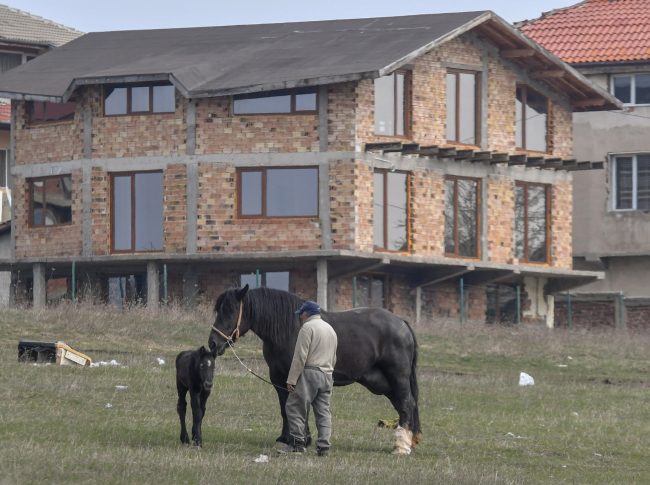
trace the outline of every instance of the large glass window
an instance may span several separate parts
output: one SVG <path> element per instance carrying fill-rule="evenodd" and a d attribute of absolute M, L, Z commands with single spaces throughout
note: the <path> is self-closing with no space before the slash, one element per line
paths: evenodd
<path fill-rule="evenodd" d="M 374 83 L 375 91 L 375 111 L 374 115 L 375 123 L 375 134 L 385 136 L 408 136 L 409 104 L 408 88 L 409 80 L 409 73 L 406 71 L 398 71 L 392 74 L 375 79 Z"/>
<path fill-rule="evenodd" d="M 280 272 L 265 272 L 242 274 L 240 277 L 240 286 L 242 287 L 248 284 L 250 288 L 266 287 L 285 291 L 289 291 L 290 272 L 286 271 L 282 271 Z"/>
<path fill-rule="evenodd" d="M 615 157 L 614 168 L 615 206 L 615 210 L 650 210 L 650 155 L 635 155 L 631 156 Z"/>
<path fill-rule="evenodd" d="M 61 122 L 70 122 L 74 120 L 74 115 L 76 103 L 73 101 L 65 103 L 31 102 L 29 106 L 30 112 L 30 124 L 58 123 Z"/>
<path fill-rule="evenodd" d="M 374 175 L 374 204 L 373 233 L 374 247 L 381 250 L 405 252 L 409 250 L 408 241 L 408 173 L 381 170 L 377 169 Z"/>
<path fill-rule="evenodd" d="M 318 217 L 318 168 L 314 167 L 304 168 L 276 168 L 242 169 L 238 170 L 238 215 L 243 218 L 278 217 Z"/>
<path fill-rule="evenodd" d="M 20 65 L 23 63 L 23 55 L 18 53 L 17 54 L 2 52 L 0 55 L 0 73 L 3 73 Z"/>
<path fill-rule="evenodd" d="M 294 114 L 317 113 L 317 88 L 314 87 L 283 90 L 240 95 L 235 96 L 233 102 L 233 115 L 239 115 L 272 114 Z"/>
<path fill-rule="evenodd" d="M 642 74 L 614 76 L 612 80 L 612 94 L 625 104 L 630 105 L 645 105 L 650 104 L 650 73 Z"/>
<path fill-rule="evenodd" d="M 463 257 L 478 257 L 478 225 L 479 221 L 478 212 L 479 188 L 479 180 L 456 177 L 448 177 L 445 183 L 445 254 Z"/>
<path fill-rule="evenodd" d="M 446 93 L 447 125 L 447 141 L 455 143 L 473 145 L 477 144 L 477 134 L 478 130 L 477 126 L 478 114 L 478 88 L 479 84 L 478 79 L 478 73 L 459 71 L 451 71 L 447 72 Z"/>
<path fill-rule="evenodd" d="M 141 173 L 117 174 L 112 175 L 112 240 L 112 252 L 143 252 L 162 251 L 163 247 L 163 177 L 162 172 L 143 172 Z"/>
<path fill-rule="evenodd" d="M 487 301 L 486 310 L 486 323 L 491 323 L 512 324 L 518 322 L 517 309 L 523 305 L 517 305 L 517 292 L 515 286 L 503 284 L 489 285 L 486 290 Z"/>
<path fill-rule="evenodd" d="M 547 142 L 548 127 L 549 100 L 545 97 L 526 85 L 517 86 L 516 93 L 516 147 L 523 150 L 542 152 L 546 153 L 548 150 L 548 140 Z"/>
<path fill-rule="evenodd" d="M 133 114 L 148 114 L 167 113 L 175 111 L 175 89 L 173 85 L 165 84 L 128 86 L 104 85 L 104 116 L 113 116 Z"/>
<path fill-rule="evenodd" d="M 362 275 L 356 277 L 356 298 L 355 307 L 372 307 L 385 308 L 387 299 L 386 290 L 386 275 L 380 275 L 372 274 L 370 275 Z"/>
<path fill-rule="evenodd" d="M 549 186 L 529 183 L 517 182 L 515 189 L 515 257 L 523 262 L 548 263 L 548 213 L 549 209 L 548 198 Z"/>
<path fill-rule="evenodd" d="M 31 226 L 53 226 L 71 223 L 72 219 L 72 183 L 70 175 L 35 179 L 29 180 L 30 206 L 30 220 Z"/>

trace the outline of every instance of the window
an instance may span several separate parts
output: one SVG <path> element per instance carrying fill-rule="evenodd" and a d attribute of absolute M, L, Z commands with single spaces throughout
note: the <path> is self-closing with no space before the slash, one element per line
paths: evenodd
<path fill-rule="evenodd" d="M 0 188 L 6 188 L 8 187 L 7 183 L 8 179 L 8 150 L 0 150 Z"/>
<path fill-rule="evenodd" d="M 487 301 L 486 318 L 486 323 L 503 323 L 510 324 L 517 323 L 517 294 L 516 287 L 504 284 L 499 284 L 495 285 L 489 285 L 486 290 Z"/>
<path fill-rule="evenodd" d="M 446 85 L 447 129 L 447 141 L 454 143 L 476 145 L 478 137 L 478 108 L 479 90 L 478 73 L 462 71 L 448 71 Z"/>
<path fill-rule="evenodd" d="M 246 274 L 241 274 L 240 285 L 242 287 L 248 284 L 250 288 L 266 287 L 280 290 L 289 291 L 289 279 L 290 273 L 286 271 L 284 272 L 265 272 Z"/>
<path fill-rule="evenodd" d="M 238 217 L 243 218 L 305 217 L 318 217 L 318 168 L 314 167 L 306 168 L 280 168 L 238 169 Z"/>
<path fill-rule="evenodd" d="M 447 255 L 478 258 L 478 233 L 479 215 L 478 211 L 479 189 L 480 185 L 478 180 L 458 177 L 448 177 L 445 183 L 445 251 Z"/>
<path fill-rule="evenodd" d="M 409 128 L 409 118 L 410 104 L 408 92 L 409 92 L 409 71 L 398 71 L 392 74 L 375 79 L 374 83 L 375 91 L 375 111 L 374 115 L 375 123 L 375 134 L 385 136 L 396 136 L 407 137 Z"/>
<path fill-rule="evenodd" d="M 408 251 L 408 173 L 383 170 L 375 170 L 374 177 L 374 199 L 373 236 L 375 249 L 404 252 Z"/>
<path fill-rule="evenodd" d="M 550 209 L 548 202 L 549 186 L 529 183 L 517 182 L 515 189 L 515 258 L 525 262 L 548 263 L 548 246 L 547 241 L 548 223 L 550 218 L 548 213 Z"/>
<path fill-rule="evenodd" d="M 630 105 L 645 105 L 650 104 L 650 74 L 637 74 L 635 75 L 614 76 L 612 80 L 612 94 L 625 104 Z"/>
<path fill-rule="evenodd" d="M 0 73 L 3 73 L 20 65 L 23 63 L 23 55 L 18 53 L 14 54 L 15 53 L 0 52 Z"/>
<path fill-rule="evenodd" d="M 247 94 L 235 96 L 233 100 L 233 115 L 240 115 L 267 114 L 317 114 L 317 88 L 311 87 L 297 89 L 273 91 L 262 93 Z"/>
<path fill-rule="evenodd" d="M 548 149 L 547 133 L 548 129 L 549 99 L 527 86 L 523 85 L 516 88 L 516 147 L 523 150 L 542 152 L 546 153 Z"/>
<path fill-rule="evenodd" d="M 163 247 L 163 177 L 162 172 L 144 172 L 140 173 L 127 173 L 113 174 L 111 182 L 112 194 L 111 202 L 112 252 L 141 252 L 162 251 Z"/>
<path fill-rule="evenodd" d="M 30 110 L 30 124 L 40 124 L 51 123 L 70 122 L 74 120 L 74 115 L 76 104 L 73 100 L 66 103 L 32 102 L 28 106 Z"/>
<path fill-rule="evenodd" d="M 70 175 L 35 179 L 29 180 L 30 206 L 30 221 L 32 227 L 62 225 L 71 223 L 72 219 L 72 184 Z"/>
<path fill-rule="evenodd" d="M 141 114 L 174 113 L 176 104 L 175 99 L 175 89 L 173 85 L 167 84 L 157 85 L 141 85 L 133 86 L 105 85 L 103 89 L 104 95 L 104 116 L 115 116 L 132 114 L 136 115 Z"/>
<path fill-rule="evenodd" d="M 614 165 L 615 207 L 616 210 L 650 210 L 650 155 L 635 155 L 633 156 L 616 157 Z"/>
<path fill-rule="evenodd" d="M 386 308 L 386 275 L 363 275 L 356 277 L 356 298 L 355 307 L 373 307 Z"/>

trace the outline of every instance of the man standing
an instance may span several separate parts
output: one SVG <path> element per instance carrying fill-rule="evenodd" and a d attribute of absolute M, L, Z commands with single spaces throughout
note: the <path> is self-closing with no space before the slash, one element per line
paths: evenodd
<path fill-rule="evenodd" d="M 303 325 L 298 335 L 292 363 L 287 381 L 287 387 L 290 392 L 285 408 L 293 441 L 293 453 L 304 453 L 305 443 L 304 429 L 310 405 L 312 404 L 318 431 L 317 448 L 318 456 L 327 456 L 330 448 L 331 424 L 330 403 L 333 385 L 333 372 L 336 361 L 337 337 L 332 327 L 320 317 L 320 307 L 314 302 L 308 301 L 295 313 L 300 315 Z"/>

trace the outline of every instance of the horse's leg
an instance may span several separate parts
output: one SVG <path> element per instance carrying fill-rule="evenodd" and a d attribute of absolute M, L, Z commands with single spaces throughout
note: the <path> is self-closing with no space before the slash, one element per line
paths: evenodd
<path fill-rule="evenodd" d="M 204 418 L 206 409 L 206 403 L 208 398 L 209 398 L 211 391 L 209 390 L 203 390 L 201 394 L 200 405 L 201 406 L 202 418 Z"/>
<path fill-rule="evenodd" d="M 409 454 L 412 450 L 414 445 L 413 438 L 413 430 L 411 430 L 412 417 L 415 404 L 411 392 L 409 379 L 409 375 L 395 368 L 389 368 L 386 373 L 388 379 L 392 386 L 392 390 L 385 394 L 389 399 L 398 413 L 399 419 L 399 426 L 402 430 L 398 429 L 396 433 L 396 442 L 393 454 Z"/>
<path fill-rule="evenodd" d="M 199 447 L 202 447 L 201 425 L 203 414 L 202 408 L 200 400 L 200 393 L 195 393 L 190 389 L 190 398 L 192 410 L 193 417 L 192 436 L 192 440 L 193 444 Z"/>
<path fill-rule="evenodd" d="M 186 444 L 190 443 L 186 427 L 186 408 L 187 410 L 186 395 L 189 390 L 177 381 L 178 400 L 177 407 L 177 411 L 179 415 L 181 426 L 181 430 L 180 439 L 182 443 Z"/>
<path fill-rule="evenodd" d="M 283 422 L 281 435 L 276 440 L 276 442 L 288 445 L 291 444 L 290 431 L 285 408 L 286 403 L 289 393 L 287 390 L 280 389 L 276 387 L 275 389 L 277 393 L 279 401 L 281 414 Z M 285 387 L 287 382 L 281 382 L 282 380 L 286 381 L 286 375 L 280 376 L 277 373 L 270 370 L 270 378 L 272 383 L 278 386 Z"/>

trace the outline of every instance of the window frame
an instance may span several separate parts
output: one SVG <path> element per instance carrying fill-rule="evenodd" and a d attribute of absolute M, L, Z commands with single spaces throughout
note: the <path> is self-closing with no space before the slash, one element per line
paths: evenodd
<path fill-rule="evenodd" d="M 156 253 L 160 253 L 164 252 L 164 236 L 163 239 L 163 246 L 160 250 L 148 251 L 135 251 L 136 241 L 136 229 L 135 225 L 136 221 L 135 213 L 136 209 L 135 194 L 135 174 L 159 173 L 163 174 L 163 199 L 161 203 L 163 206 L 163 234 L 164 232 L 164 177 L 163 170 L 145 170 L 141 171 L 110 172 L 110 201 L 109 205 L 110 217 L 110 254 L 133 254 Z M 131 176 L 131 249 L 127 250 L 116 250 L 114 233 L 115 223 L 115 211 L 114 207 L 115 197 L 114 191 L 115 187 L 114 177 L 124 177 Z"/>
<path fill-rule="evenodd" d="M 610 88 L 610 94 L 614 95 L 615 90 L 615 86 L 614 79 L 618 78 L 629 77 L 631 78 L 630 91 L 631 89 L 630 96 L 631 103 L 622 103 L 626 106 L 650 106 L 650 103 L 636 104 L 636 75 L 650 75 L 650 72 L 641 72 L 639 73 L 632 73 L 611 75 Z"/>
<path fill-rule="evenodd" d="M 412 70 L 398 69 L 387 75 L 380 77 L 395 76 L 398 74 L 404 75 L 404 135 L 389 135 L 376 133 L 373 125 L 373 136 L 409 140 L 411 136 L 411 121 L 412 99 Z M 397 102 L 398 98 L 397 94 L 397 82 L 394 82 L 393 102 L 394 106 L 394 117 L 393 122 L 395 127 L 395 131 L 397 131 Z M 373 117 L 375 108 L 373 104 Z M 373 81 L 373 91 L 374 89 L 374 79 Z M 374 94 L 376 97 L 376 90 Z"/>
<path fill-rule="evenodd" d="M 243 167 L 237 168 L 236 195 L 237 219 L 312 219 L 320 217 L 320 182 L 320 170 L 318 165 L 311 165 L 307 166 L 275 166 L 253 167 Z M 274 170 L 279 169 L 283 170 L 298 169 L 317 169 L 317 186 L 316 190 L 317 204 L 317 215 L 287 216 L 266 216 L 267 184 L 267 170 Z M 262 172 L 262 193 L 261 197 L 262 207 L 262 213 L 257 215 L 242 214 L 242 178 L 241 174 L 247 172 Z"/>
<path fill-rule="evenodd" d="M 5 189 L 5 190 L 9 189 L 9 149 L 4 148 L 0 148 L 0 189 Z M 4 153 L 4 160 L 2 160 L 2 153 Z M 2 182 L 4 177 L 4 185 Z M 4 167 L 2 166 L 4 163 Z"/>
<path fill-rule="evenodd" d="M 155 83 L 113 84 L 112 83 L 102 84 L 102 92 L 101 103 L 102 117 L 113 117 L 136 116 L 161 115 L 175 114 L 177 109 L 176 102 L 176 88 L 173 84 L 161 82 L 157 82 Z M 120 114 L 106 114 L 105 109 L 106 87 L 119 88 L 127 88 L 127 94 L 126 98 L 127 106 L 126 113 Z M 174 87 L 174 111 L 154 112 L 153 103 L 154 99 L 153 94 L 153 90 L 154 86 L 170 86 L 170 85 Z M 149 111 L 142 111 L 132 112 L 132 88 L 137 88 L 140 87 L 149 87 Z"/>
<path fill-rule="evenodd" d="M 28 178 L 28 198 L 29 202 L 28 217 L 28 228 L 32 229 L 34 228 L 61 227 L 73 225 L 72 214 L 70 222 L 48 225 L 45 224 L 45 211 L 47 207 L 47 201 L 45 197 L 45 181 L 52 179 L 58 179 L 69 176 L 72 177 L 72 174 L 58 174 L 58 175 L 42 177 Z M 43 224 L 33 224 L 34 208 L 34 199 L 33 195 L 34 191 L 34 182 L 38 182 L 43 181 L 42 194 L 44 207 L 43 220 Z"/>
<path fill-rule="evenodd" d="M 450 140 L 446 139 L 446 143 L 453 145 L 470 146 L 474 146 L 478 147 L 480 144 L 480 139 L 481 135 L 480 131 L 481 127 L 481 76 L 482 72 L 469 70 L 448 68 L 445 75 L 452 74 L 456 75 L 456 91 L 455 130 L 457 140 Z M 460 73 L 475 75 L 475 143 L 464 143 L 458 140 L 460 136 Z"/>
<path fill-rule="evenodd" d="M 451 175 L 447 175 L 445 178 L 445 182 L 448 180 L 455 180 L 454 215 L 454 229 L 455 251 L 454 253 L 449 253 L 445 252 L 445 257 L 449 258 L 468 259 L 477 260 L 481 258 L 481 224 L 482 220 L 481 215 L 481 202 L 482 180 L 479 178 Z M 467 256 L 459 255 L 458 224 L 458 200 L 459 196 L 458 191 L 458 180 L 468 180 L 477 182 L 476 193 L 476 197 L 477 203 L 476 208 L 477 220 L 476 224 L 477 244 L 477 256 Z"/>
<path fill-rule="evenodd" d="M 260 92 L 240 94 L 231 96 L 231 114 L 233 117 L 266 116 L 285 116 L 308 115 L 317 115 L 319 112 L 319 104 L 318 87 L 313 87 L 316 97 L 316 106 L 315 110 L 303 111 L 296 111 L 296 96 L 299 90 L 304 88 L 297 88 L 282 90 L 276 90 L 268 91 L 268 93 L 277 92 L 288 91 L 291 97 L 290 104 L 290 112 L 257 113 L 241 114 L 235 113 L 235 101 L 241 99 L 254 99 L 259 97 Z M 264 96 L 267 97 L 274 97 L 272 96 Z"/>
<path fill-rule="evenodd" d="M 389 309 L 390 303 L 390 275 L 387 273 L 369 272 L 365 272 L 356 275 L 353 280 L 357 286 L 355 289 L 353 286 L 353 292 L 356 292 L 357 298 L 356 304 L 353 308 L 361 308 L 358 304 L 358 300 L 359 290 L 358 286 L 359 282 L 359 278 L 364 277 L 368 278 L 369 282 L 369 302 L 370 306 L 367 308 L 380 308 Z M 372 307 L 372 282 L 375 277 L 378 277 L 382 279 L 384 283 L 384 304 L 380 307 Z"/>
<path fill-rule="evenodd" d="M 386 245 L 388 241 L 388 173 L 397 173 L 406 174 L 406 197 L 407 220 L 406 227 L 407 251 L 394 251 L 390 250 L 385 247 L 381 247 L 375 246 L 373 237 L 373 252 L 383 252 L 397 254 L 411 254 L 411 192 L 410 187 L 412 174 L 408 171 L 395 170 L 375 168 L 373 174 L 378 173 L 384 173 L 384 185 L 383 189 L 384 199 L 384 215 L 383 219 L 384 235 L 384 244 Z M 373 208 L 374 206 L 374 193 L 373 195 Z"/>
<path fill-rule="evenodd" d="M 521 263 L 546 266 L 550 266 L 551 260 L 551 184 L 538 183 L 521 181 L 516 181 L 515 186 L 524 187 L 524 259 L 516 258 Z M 546 261 L 542 262 L 538 261 L 529 261 L 529 254 L 528 227 L 528 187 L 532 186 L 545 187 L 546 209 L 545 207 L 546 217 L 545 233 L 546 249 Z M 514 246 L 514 251 L 516 251 L 516 226 L 513 232 Z M 516 196 L 515 198 L 515 225 L 516 223 Z"/>
<path fill-rule="evenodd" d="M 250 286 L 250 289 L 261 288 L 269 288 L 267 285 L 267 273 L 288 273 L 288 289 L 282 291 L 286 291 L 290 292 L 292 279 L 290 270 L 282 271 L 265 271 L 259 271 L 260 285 L 254 288 Z M 239 281 L 240 287 L 243 287 L 242 282 L 242 276 L 256 276 L 255 272 L 243 272 L 239 271 Z"/>
<path fill-rule="evenodd" d="M 27 127 L 45 126 L 51 126 L 63 124 L 70 124 L 74 123 L 75 119 L 76 105 L 76 100 L 71 99 L 64 103 L 55 103 L 39 101 L 30 101 L 26 103 L 25 107 L 27 110 L 26 116 L 28 120 Z M 43 121 L 37 121 L 33 120 L 33 112 L 35 103 L 40 103 L 44 105 L 43 112 L 45 118 L 47 113 L 46 112 L 47 105 L 52 104 L 62 104 L 75 103 L 75 109 L 73 112 L 73 118 L 69 120 L 46 121 L 45 119 Z"/>
<path fill-rule="evenodd" d="M 551 132 L 551 99 L 547 96 L 527 84 L 519 84 L 518 82 L 515 89 L 522 89 L 523 93 L 522 108 L 522 141 L 523 147 L 516 146 L 516 151 L 517 150 L 531 153 L 550 154 L 551 152 L 551 140 L 550 136 Z M 547 114 L 546 133 L 545 140 L 546 150 L 544 151 L 530 150 L 525 147 L 526 143 L 526 114 L 528 90 L 533 90 L 536 94 L 545 98 L 547 102 Z M 516 101 L 516 90 L 515 91 L 515 103 Z M 515 145 L 516 145 L 516 134 L 515 136 Z"/>
<path fill-rule="evenodd" d="M 612 155 L 613 160 L 611 173 L 612 181 L 612 188 L 611 192 L 612 196 L 612 210 L 616 212 L 626 212 L 639 211 L 646 212 L 648 209 L 638 209 L 638 161 L 637 157 L 640 155 L 650 155 L 650 153 L 642 153 Z M 620 209 L 617 207 L 618 187 L 617 167 L 618 163 L 618 158 L 632 158 L 632 207 Z"/>

